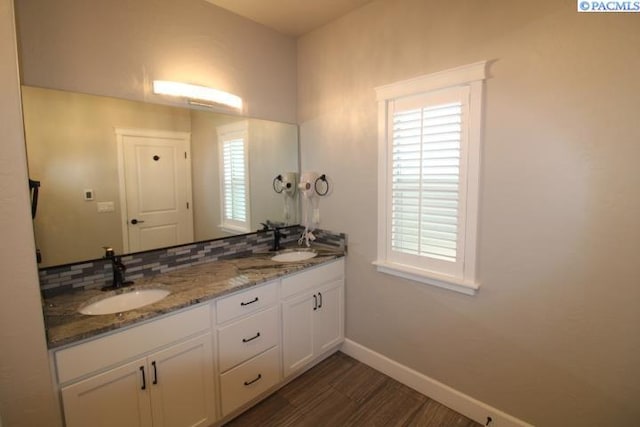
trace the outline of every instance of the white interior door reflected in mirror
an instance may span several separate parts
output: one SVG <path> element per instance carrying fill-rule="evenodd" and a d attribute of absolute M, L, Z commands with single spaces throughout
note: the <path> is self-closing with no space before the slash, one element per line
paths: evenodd
<path fill-rule="evenodd" d="M 123 229 L 123 245 L 125 252 L 135 252 L 188 243 L 193 241 L 193 221 L 191 196 L 190 133 L 129 129 L 116 129 L 119 155 L 119 171 L 120 193 Z"/>

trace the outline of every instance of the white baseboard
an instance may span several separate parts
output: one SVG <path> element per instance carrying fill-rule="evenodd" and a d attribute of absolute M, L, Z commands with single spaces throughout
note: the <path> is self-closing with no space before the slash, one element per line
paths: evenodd
<path fill-rule="evenodd" d="M 341 351 L 359 361 L 385 374 L 399 382 L 458 412 L 482 425 L 486 425 L 489 416 L 491 419 L 488 427 L 533 427 L 532 425 L 490 406 L 425 375 L 384 356 L 347 338 L 342 346 Z"/>

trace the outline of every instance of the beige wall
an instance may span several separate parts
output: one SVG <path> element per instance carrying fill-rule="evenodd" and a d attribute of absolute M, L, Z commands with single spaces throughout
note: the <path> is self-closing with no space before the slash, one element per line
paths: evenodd
<path fill-rule="evenodd" d="M 123 245 L 117 162 L 116 128 L 128 128 L 186 132 L 190 132 L 190 110 L 146 103 L 127 101 L 109 97 L 98 97 L 70 92 L 43 89 L 24 86 L 22 90 L 30 178 L 42 181 L 41 189 L 35 225 L 36 242 L 42 254 L 42 267 L 99 258 L 104 254 L 103 246 L 112 246 L 118 254 L 123 252 Z M 114 202 L 115 211 L 106 213 L 97 213 L 97 202 Z M 84 189 L 93 189 L 94 201 L 84 201 Z"/>
<path fill-rule="evenodd" d="M 79 0 L 16 0 L 23 84 L 138 100 L 162 101 L 149 92 L 154 79 L 174 80 L 210 86 L 237 94 L 246 101 L 245 113 L 250 116 L 294 123 L 296 116 L 296 49 L 295 40 L 201 0 L 112 0 L 98 3 Z"/>
<path fill-rule="evenodd" d="M 5 427 L 58 426 L 62 424 L 54 398 L 47 357 L 42 315 L 40 303 L 32 225 L 30 216 L 26 161 L 20 106 L 20 90 L 18 76 L 12 0 L 0 0 L 0 7 L 0 73 L 0 118 L 2 125 L 0 151 L 0 241 L 0 341 L 0 423 Z"/>
<path fill-rule="evenodd" d="M 635 426 L 640 418 L 640 291 L 637 269 L 640 264 L 640 175 L 637 163 L 640 158 L 640 78 L 640 16 L 636 14 L 577 14 L 575 0 L 547 0 L 542 2 L 379 0 L 298 40 L 298 99 L 302 149 L 302 170 L 322 170 L 336 182 L 332 196 L 321 201 L 322 227 L 349 234 L 347 269 L 347 337 L 480 400 L 539 426 Z M 376 258 L 377 155 L 375 86 L 486 59 L 493 60 L 486 92 L 479 254 L 480 293 L 471 297 L 380 274 L 370 263 Z"/>

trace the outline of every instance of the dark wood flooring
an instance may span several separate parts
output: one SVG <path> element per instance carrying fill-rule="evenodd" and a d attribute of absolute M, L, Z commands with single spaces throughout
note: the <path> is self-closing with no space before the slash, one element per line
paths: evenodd
<path fill-rule="evenodd" d="M 225 427 L 260 426 L 272 426 L 285 427 L 289 426 L 330 427 L 365 426 L 370 427 L 414 426 L 427 427 L 476 427 L 480 425 L 404 385 L 340 352 L 338 352 L 305 373 L 266 399 L 226 424 Z"/>

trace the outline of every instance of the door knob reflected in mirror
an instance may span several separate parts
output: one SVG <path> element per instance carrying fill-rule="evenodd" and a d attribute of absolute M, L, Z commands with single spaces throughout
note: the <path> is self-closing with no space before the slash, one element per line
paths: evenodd
<path fill-rule="evenodd" d="M 144 223 L 144 220 L 131 219 L 131 224 L 135 225 L 139 223 Z"/>

